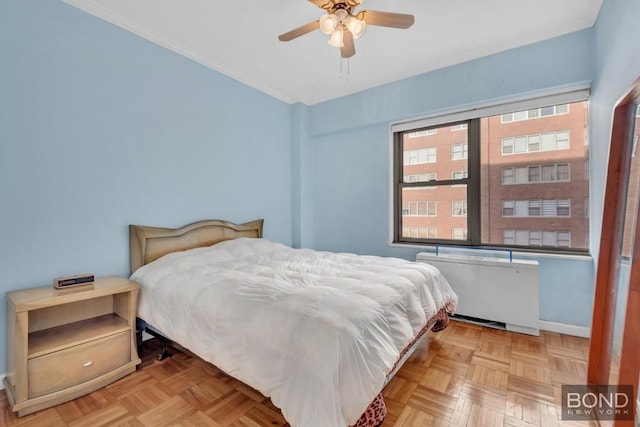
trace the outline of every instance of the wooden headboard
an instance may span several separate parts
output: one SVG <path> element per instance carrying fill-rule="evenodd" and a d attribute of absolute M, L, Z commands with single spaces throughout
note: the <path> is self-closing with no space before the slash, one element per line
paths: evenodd
<path fill-rule="evenodd" d="M 131 274 L 140 267 L 157 259 L 169 253 L 200 247 L 210 246 L 216 243 L 241 237 L 262 238 L 263 218 L 248 223 L 238 224 L 220 220 L 206 220 L 197 222 L 175 229 L 133 225 L 129 225 L 130 243 L 130 256 Z"/>

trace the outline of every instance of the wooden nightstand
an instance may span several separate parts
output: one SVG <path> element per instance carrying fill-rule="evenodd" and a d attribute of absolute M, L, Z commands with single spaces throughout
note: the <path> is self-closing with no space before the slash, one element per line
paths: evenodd
<path fill-rule="evenodd" d="M 119 277 L 109 277 L 96 280 L 92 289 L 75 291 L 71 289 L 60 291 L 51 286 L 24 290 L 7 293 L 7 375 L 4 381 L 7 396 L 13 411 L 21 416 L 71 400 L 96 390 L 134 371 L 139 362 L 136 345 L 135 317 L 139 285 L 135 282 Z"/>

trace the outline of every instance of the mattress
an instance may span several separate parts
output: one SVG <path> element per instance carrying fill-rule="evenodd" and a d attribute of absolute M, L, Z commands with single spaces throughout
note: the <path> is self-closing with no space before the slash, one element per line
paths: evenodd
<path fill-rule="evenodd" d="M 141 284 L 138 316 L 190 351 L 269 397 L 293 427 L 353 426 L 380 391 L 403 351 L 421 331 L 427 322 L 443 309 L 455 311 L 457 297 L 441 273 L 432 266 L 400 259 L 296 249 L 263 239 L 239 238 L 207 247 L 169 254 L 138 269 L 131 278 Z"/>

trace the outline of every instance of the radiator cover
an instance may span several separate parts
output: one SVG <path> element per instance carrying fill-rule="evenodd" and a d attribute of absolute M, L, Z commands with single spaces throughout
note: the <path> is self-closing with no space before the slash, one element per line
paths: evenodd
<path fill-rule="evenodd" d="M 496 258 L 446 254 L 437 255 L 429 252 L 417 253 L 416 260 L 433 265 L 441 271 L 459 297 L 459 302 L 456 312 L 457 314 L 505 324 L 507 330 L 533 335 L 539 335 L 539 293 L 538 262 L 533 260 L 512 260 Z"/>

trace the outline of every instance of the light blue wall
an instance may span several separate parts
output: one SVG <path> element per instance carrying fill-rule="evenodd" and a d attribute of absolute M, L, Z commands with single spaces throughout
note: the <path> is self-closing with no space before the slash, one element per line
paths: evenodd
<path fill-rule="evenodd" d="M 0 292 L 50 284 L 55 276 L 86 272 L 102 275 L 128 275 L 128 223 L 164 226 L 178 226 L 204 218 L 219 218 L 242 222 L 264 217 L 266 238 L 292 244 L 292 192 L 291 107 L 174 53 L 58 1 L 24 0 L 5 0 L 0 3 L 0 247 Z M 0 372 L 4 372 L 5 342 L 5 305 L 0 310 Z"/>
<path fill-rule="evenodd" d="M 308 109 L 306 105 L 298 103 L 292 107 L 292 174 L 294 178 L 292 183 L 293 237 L 293 247 L 299 248 L 303 247 L 308 248 L 313 247 L 312 233 L 313 225 L 313 177 L 311 172 L 313 167 L 308 132 Z"/>
<path fill-rule="evenodd" d="M 429 73 L 309 107 L 309 143 L 312 147 L 313 201 L 313 245 L 315 249 L 393 256 L 412 259 L 421 248 L 389 247 L 389 151 L 389 123 L 485 103 L 591 81 L 594 72 L 593 29 L 589 29 Z M 540 257 L 540 307 L 542 320 L 589 327 L 591 317 L 594 273 L 592 260 L 562 261 Z"/>

